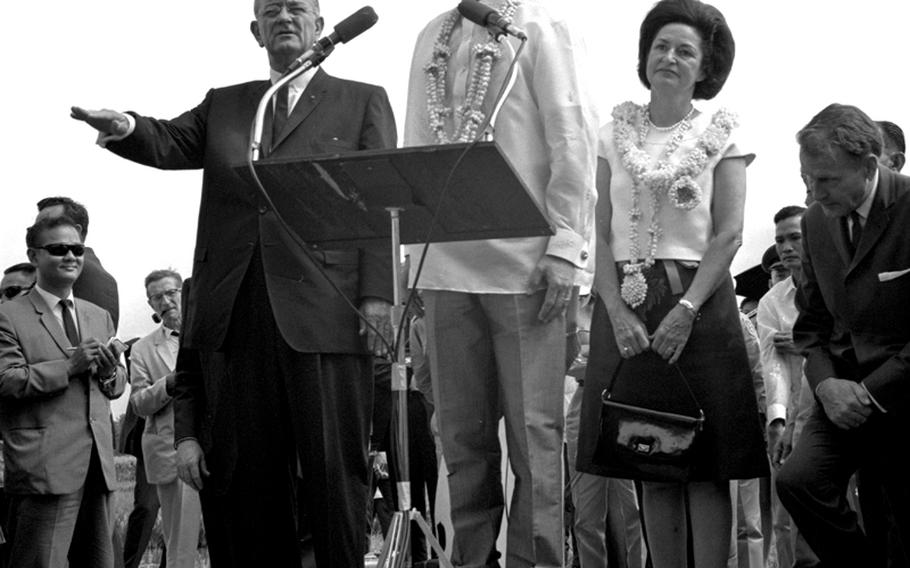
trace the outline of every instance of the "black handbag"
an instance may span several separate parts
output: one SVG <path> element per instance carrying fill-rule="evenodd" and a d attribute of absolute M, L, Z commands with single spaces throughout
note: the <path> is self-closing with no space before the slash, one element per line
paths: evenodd
<path fill-rule="evenodd" d="M 611 392 L 622 365 L 621 361 L 614 373 L 612 382 L 602 393 L 602 403 L 599 440 L 592 461 L 607 470 L 606 476 L 646 481 L 688 481 L 693 465 L 693 453 L 705 420 L 704 413 L 681 370 L 677 365 L 673 366 L 689 392 L 695 407 L 694 416 L 672 413 L 636 406 L 613 400 Z"/>

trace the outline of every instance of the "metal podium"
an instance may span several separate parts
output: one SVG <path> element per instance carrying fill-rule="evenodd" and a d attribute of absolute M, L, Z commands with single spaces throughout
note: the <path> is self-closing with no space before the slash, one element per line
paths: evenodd
<path fill-rule="evenodd" d="M 351 153 L 309 157 L 305 159 L 267 159 L 255 161 L 255 171 L 276 210 L 301 241 L 325 249 L 391 246 L 394 286 L 392 318 L 394 336 L 399 339 L 392 346 L 392 380 L 394 441 L 393 454 L 399 475 L 397 480 L 398 506 L 377 565 L 382 568 L 410 566 L 410 521 L 416 521 L 444 566 L 452 566 L 427 523 L 410 504 L 410 472 L 408 450 L 407 392 L 408 384 L 402 324 L 405 305 L 400 277 L 401 245 L 532 236 L 551 236 L 554 232 L 539 203 L 535 201 L 495 142 L 478 142 Z M 243 177 L 252 182 L 247 164 L 234 168 Z"/>

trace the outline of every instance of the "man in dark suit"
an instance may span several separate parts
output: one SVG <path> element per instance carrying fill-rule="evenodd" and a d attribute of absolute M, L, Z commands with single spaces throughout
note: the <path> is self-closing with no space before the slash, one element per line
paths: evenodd
<path fill-rule="evenodd" d="M 117 283 L 113 276 L 104 269 L 100 261 L 91 247 L 85 247 L 85 252 L 82 273 L 73 288 L 75 296 L 90 302 L 106 310 L 110 313 L 116 329 L 119 324 L 119 297 Z M 83 243 L 87 236 L 89 220 L 87 209 L 80 203 L 68 197 L 57 196 L 42 199 L 37 203 L 38 213 L 36 221 L 46 216 L 55 217 L 66 215 L 75 221 L 79 228 Z"/>
<path fill-rule="evenodd" d="M 877 472 L 884 491 L 887 522 L 866 524 L 866 528 L 894 526 L 904 552 L 910 542 L 910 472 L 900 440 L 910 427 L 910 241 L 905 233 L 910 223 L 910 179 L 877 164 L 883 142 L 874 122 L 856 107 L 834 104 L 821 111 L 798 134 L 802 175 L 815 202 L 802 217 L 803 276 L 795 299 L 800 313 L 793 330 L 794 342 L 806 358 L 805 374 L 818 402 L 793 453 L 781 469 L 777 481 L 780 498 L 824 566 L 885 566 L 885 546 L 871 546 L 871 542 L 884 542 L 881 535 L 865 535 L 847 501 L 847 487 L 850 476 L 860 467 Z"/>
<path fill-rule="evenodd" d="M 143 164 L 170 169 L 204 168 L 204 175 L 191 290 L 185 315 L 175 403 L 175 431 L 180 477 L 201 491 L 205 526 L 214 567 L 264 565 L 299 565 L 294 488 L 298 473 L 314 535 L 317 561 L 320 567 L 362 565 L 366 538 L 363 519 L 368 495 L 367 453 L 372 393 L 372 353 L 382 353 L 382 336 L 390 330 L 391 260 L 386 244 L 373 249 L 331 250 L 298 247 L 255 188 L 231 167 L 245 162 L 256 105 L 269 86 L 264 80 L 210 90 L 200 105 L 170 121 L 108 111 L 88 111 L 74 106 L 73 116 L 94 126 L 109 150 Z M 296 159 L 320 153 L 394 147 L 397 133 L 386 93 L 378 87 L 333 78 L 321 70 L 311 70 L 294 80 L 285 100 L 280 94 L 274 105 L 270 157 Z M 316 0 L 255 0 L 251 31 L 258 44 L 267 50 L 274 81 L 317 39 L 324 26 Z M 346 299 L 359 304 L 362 320 Z"/>
<path fill-rule="evenodd" d="M 73 296 L 72 287 L 81 272 L 84 249 L 76 223 L 64 216 L 38 220 L 27 232 L 28 259 L 37 267 L 37 285 L 28 293 L 0 306 L 0 428 L 3 434 L 5 462 L 5 490 L 11 497 L 10 517 L 13 540 L 9 558 L 10 566 L 53 567 L 68 566 L 113 568 L 111 497 L 116 481 L 113 457 L 113 438 L 109 400 L 121 396 L 126 382 L 125 368 L 118 362 L 119 354 L 109 343 L 115 332 L 109 312 Z"/>

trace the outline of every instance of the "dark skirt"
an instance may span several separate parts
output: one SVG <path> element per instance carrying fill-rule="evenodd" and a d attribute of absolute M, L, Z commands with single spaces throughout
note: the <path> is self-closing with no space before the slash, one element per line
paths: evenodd
<path fill-rule="evenodd" d="M 732 281 L 727 279 L 701 308 L 685 348 L 678 363 L 706 417 L 703 431 L 697 443 L 692 481 L 714 481 L 757 478 L 769 475 L 763 431 L 752 381 Z M 604 304 L 599 298 L 596 303 L 591 326 L 590 353 L 586 375 L 578 447 L 577 470 L 604 476 L 619 476 L 618 472 L 592 461 L 600 430 L 601 394 L 610 384 L 621 358 Z M 647 351 L 624 362 L 616 376 L 612 391 L 613 399 L 625 403 L 682 414 L 693 414 L 693 401 L 685 385 L 667 362 L 654 353 Z M 663 318 L 677 303 L 682 294 L 671 293 L 664 263 L 658 262 L 647 274 L 649 286 L 648 299 L 637 311 L 650 333 L 654 332 Z M 687 288 L 696 271 L 675 262 L 683 288 Z"/>

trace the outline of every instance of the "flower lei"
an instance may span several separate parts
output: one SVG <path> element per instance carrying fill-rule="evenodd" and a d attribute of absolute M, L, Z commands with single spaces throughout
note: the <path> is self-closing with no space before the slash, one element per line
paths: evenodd
<path fill-rule="evenodd" d="M 450 138 L 446 131 L 445 121 L 452 114 L 452 110 L 445 105 L 445 84 L 448 62 L 451 56 L 449 44 L 454 26 L 461 16 L 457 10 L 453 10 L 444 20 L 433 48 L 430 61 L 425 65 L 427 104 L 430 129 L 434 134 L 439 144 L 474 141 L 478 129 L 485 119 L 482 106 L 490 84 L 494 64 L 501 56 L 501 49 L 498 43 L 492 38 L 485 42 L 475 44 L 472 48 L 473 66 L 470 84 L 466 93 L 464 104 L 457 109 L 454 120 L 458 126 L 455 133 Z M 517 8 L 520 4 L 520 0 L 507 0 L 498 11 L 499 15 L 510 22 Z"/>
<path fill-rule="evenodd" d="M 663 234 L 658 220 L 662 197 L 665 192 L 669 203 L 678 209 L 691 210 L 699 206 L 702 199 L 702 191 L 695 179 L 705 168 L 709 159 L 723 148 L 737 122 L 735 114 L 725 109 L 716 110 L 708 127 L 697 140 L 694 148 L 674 166 L 669 159 L 678 148 L 686 132 L 692 128 L 691 120 L 692 112 L 670 129 L 674 132 L 661 155 L 653 165 L 651 157 L 643 150 L 644 142 L 652 125 L 648 106 L 626 102 L 614 108 L 612 115 L 614 119 L 614 141 L 623 165 L 633 179 L 632 204 L 629 214 L 630 261 L 623 266 L 624 277 L 621 286 L 621 297 L 630 307 L 635 308 L 643 304 L 647 296 L 648 286 L 643 272 L 654 264 L 658 244 Z M 649 236 L 647 253 L 642 257 L 638 236 L 638 226 L 642 218 L 641 199 L 642 186 L 647 188 L 652 215 L 647 231 Z"/>

